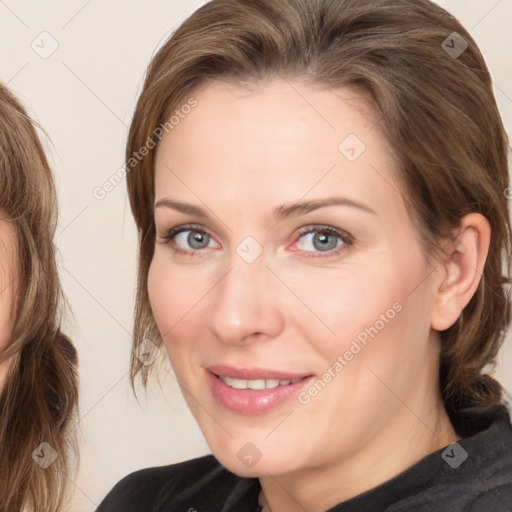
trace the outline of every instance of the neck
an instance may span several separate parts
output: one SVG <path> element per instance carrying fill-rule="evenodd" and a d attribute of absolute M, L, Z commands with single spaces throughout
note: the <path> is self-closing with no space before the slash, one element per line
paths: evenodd
<path fill-rule="evenodd" d="M 345 460 L 338 458 L 328 461 L 323 465 L 299 470 L 289 474 L 261 477 L 260 504 L 264 505 L 264 512 L 278 511 L 283 512 L 324 512 L 330 508 L 377 486 L 387 481 L 407 469 L 426 456 L 460 439 L 454 430 L 441 400 L 431 407 L 430 415 L 420 407 L 409 407 L 402 405 L 392 420 L 368 446 L 363 446 L 356 454 Z M 428 418 L 427 422 L 420 418 Z"/>

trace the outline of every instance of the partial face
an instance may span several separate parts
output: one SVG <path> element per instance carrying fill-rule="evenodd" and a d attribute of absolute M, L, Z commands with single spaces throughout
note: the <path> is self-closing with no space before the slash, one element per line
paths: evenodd
<path fill-rule="evenodd" d="M 12 334 L 15 321 L 14 309 L 16 292 L 15 280 L 17 279 L 17 265 L 15 233 L 11 223 L 2 219 L 7 218 L 6 212 L 0 211 L 0 354 L 8 347 L 12 340 Z M 3 386 L 8 370 L 10 359 L 0 363 L 0 391 Z"/>
<path fill-rule="evenodd" d="M 327 91 L 276 80 L 253 91 L 215 81 L 193 92 L 198 104 L 159 144 L 156 165 L 156 245 L 148 280 L 151 306 L 173 367 L 189 405 L 211 449 L 222 464 L 240 475 L 280 474 L 352 457 L 394 421 L 403 403 L 436 393 L 437 348 L 428 323 L 434 288 L 419 240 L 402 198 L 394 164 L 376 116 L 352 90 Z"/>

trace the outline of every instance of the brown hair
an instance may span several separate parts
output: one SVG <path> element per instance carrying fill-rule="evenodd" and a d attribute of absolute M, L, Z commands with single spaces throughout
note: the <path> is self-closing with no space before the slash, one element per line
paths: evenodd
<path fill-rule="evenodd" d="M 15 512 L 22 510 L 53 512 L 61 509 L 69 464 L 68 453 L 75 444 L 68 430 L 76 408 L 78 396 L 76 371 L 77 355 L 72 343 L 60 330 L 60 303 L 63 298 L 56 264 L 53 240 L 57 217 L 56 195 L 50 168 L 32 121 L 23 107 L 4 85 L 0 85 L 0 208 L 4 213 L 0 222 L 9 222 L 14 231 L 16 260 L 11 282 L 2 286 L 14 286 L 16 300 L 13 309 L 15 321 L 12 341 L 4 352 L 0 354 L 0 362 L 9 363 L 9 369 L 0 397 L 0 511 Z M 47 468 L 53 454 L 54 449 L 58 458 Z"/>
<path fill-rule="evenodd" d="M 126 157 L 132 168 L 127 180 L 131 208 L 139 230 L 140 252 L 133 350 L 145 338 L 161 344 L 149 304 L 147 288 L 148 271 L 153 255 L 155 236 L 153 216 L 154 190 L 154 151 L 135 165 L 132 156 L 150 138 L 156 143 L 155 130 L 196 87 L 209 79 L 231 80 L 240 83 L 287 76 L 334 89 L 346 86 L 356 88 L 373 106 L 380 117 L 380 124 L 394 150 L 405 196 L 428 255 L 456 228 L 464 214 L 479 212 L 489 220 L 492 230 L 491 246 L 478 290 L 456 323 L 441 334 L 440 386 L 445 406 L 460 434 L 465 426 L 457 423 L 456 412 L 464 411 L 467 417 L 489 415 L 504 399 L 501 385 L 482 371 L 487 364 L 494 362 L 510 320 L 510 303 L 507 293 L 511 264 L 510 256 L 512 247 L 506 194 L 509 184 L 507 157 L 508 142 L 494 97 L 490 75 L 476 43 L 456 19 L 440 7 L 426 0 L 212 0 L 190 16 L 174 33 L 151 61 L 130 129 Z M 145 384 L 149 369 L 132 354 L 131 380 L 140 372 Z M 469 46 L 458 56 L 454 51 L 464 49 L 464 42 Z"/>

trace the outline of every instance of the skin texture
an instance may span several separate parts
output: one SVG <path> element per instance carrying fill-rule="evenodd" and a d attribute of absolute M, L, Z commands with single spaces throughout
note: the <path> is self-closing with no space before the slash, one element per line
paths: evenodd
<path fill-rule="evenodd" d="M 404 203 L 393 157 L 375 114 L 353 90 L 331 91 L 276 79 L 250 89 L 214 80 L 193 91 L 199 105 L 162 139 L 156 154 L 156 202 L 167 198 L 204 208 L 207 218 L 163 206 L 155 207 L 156 245 L 148 279 L 151 306 L 171 362 L 188 403 L 214 455 L 226 467 L 239 475 L 260 477 L 264 493 L 260 501 L 281 512 L 295 510 L 322 511 L 391 478 L 430 453 L 458 439 L 445 412 L 437 385 L 439 342 L 435 329 L 446 329 L 456 320 L 476 289 L 489 244 L 489 225 L 484 218 L 473 213 L 464 219 L 456 242 L 446 242 L 446 255 L 434 266 L 428 266 L 416 229 Z M 249 417 L 222 408 L 211 394 L 205 368 L 215 363 L 244 368 L 266 368 L 321 376 L 349 349 L 353 340 L 395 304 L 402 308 L 306 406 L 294 399 L 265 414 Z M 339 196 L 364 204 L 372 213 L 347 205 L 328 206 L 273 222 L 272 213 L 280 205 Z M 334 238 L 341 251 L 321 251 L 303 231 L 318 232 L 327 225 L 349 233 L 353 244 Z M 190 223 L 198 224 L 211 237 L 200 250 L 187 244 L 187 232 L 165 241 L 170 229 Z M 365 144 L 365 152 L 351 162 L 338 147 L 349 134 L 355 134 Z M 248 235 L 259 243 L 264 252 L 252 263 L 245 262 L 236 249 Z M 248 441 L 258 448 L 262 458 L 250 469 L 236 455 Z"/>
<path fill-rule="evenodd" d="M 14 316 L 15 290 L 13 282 L 16 276 L 15 267 L 16 258 L 15 239 L 14 231 L 11 224 L 4 220 L 0 219 L 0 256 L 1 260 L 0 265 L 0 352 L 2 352 L 8 347 L 12 340 L 12 334 L 15 320 Z M 12 359 L 10 358 L 0 363 L 0 391 L 4 384 Z M 6 214 L 2 212 L 0 215 L 4 218 Z"/>

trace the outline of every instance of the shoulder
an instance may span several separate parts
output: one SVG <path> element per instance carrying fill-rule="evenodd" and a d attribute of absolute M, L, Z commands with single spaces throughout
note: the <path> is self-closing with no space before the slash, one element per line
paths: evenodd
<path fill-rule="evenodd" d="M 510 412 L 505 408 L 501 408 L 497 413 L 491 425 L 486 429 L 469 438 L 459 441 L 458 451 L 464 453 L 463 462 L 452 469 L 445 464 L 443 469 L 440 473 L 445 489 L 439 492 L 439 505 L 447 498 L 457 505 L 455 509 L 464 512 L 512 512 L 512 427 L 509 416 Z M 447 447 L 442 453 L 446 454 Z"/>
<path fill-rule="evenodd" d="M 502 407 L 497 413 L 495 418 L 490 427 L 469 439 L 460 441 L 466 452 L 467 459 L 458 470 L 453 472 L 454 480 L 459 484 L 459 488 L 464 485 L 467 490 L 467 500 L 462 512 L 508 512 L 512 510 L 512 427 L 509 416 L 510 411 Z"/>
<path fill-rule="evenodd" d="M 510 512 L 512 509 L 512 482 L 499 487 L 492 489 L 479 495 L 464 508 L 462 512 L 487 512 L 491 511 L 496 512 Z"/>
<path fill-rule="evenodd" d="M 241 498 L 255 485 L 253 480 L 240 477 L 226 470 L 211 454 L 203 457 L 167 466 L 150 468 L 137 471 L 122 479 L 108 494 L 98 508 L 97 512 L 153 512 L 168 510 L 171 505 L 174 509 L 193 510 L 206 505 L 217 495 L 219 504 L 230 494 L 235 494 Z"/>
<path fill-rule="evenodd" d="M 380 488 L 380 492 L 374 494 L 372 498 L 376 502 L 384 495 L 390 505 L 384 510 L 396 512 L 407 512 L 411 510 L 418 512 L 429 512 L 440 510 L 448 512 L 512 512 L 512 428 L 507 409 L 501 409 L 494 414 L 491 423 L 479 431 L 429 455 L 397 477 Z"/>

